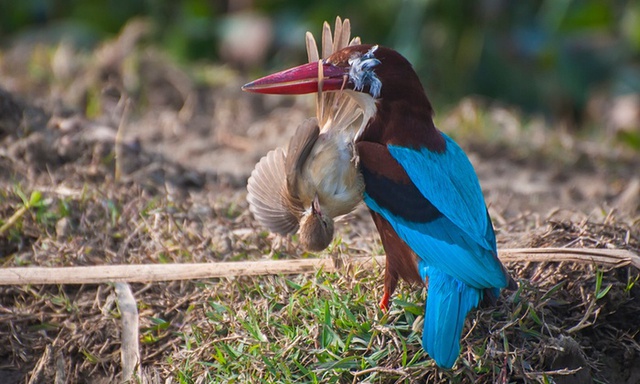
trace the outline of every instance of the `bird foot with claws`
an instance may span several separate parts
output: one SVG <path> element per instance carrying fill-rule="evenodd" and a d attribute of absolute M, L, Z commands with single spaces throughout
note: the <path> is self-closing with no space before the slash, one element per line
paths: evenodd
<path fill-rule="evenodd" d="M 354 165 L 357 169 L 359 167 L 359 163 L 360 161 L 358 153 L 355 145 L 352 142 L 348 144 L 348 147 L 352 154 L 352 156 L 350 160 Z"/>

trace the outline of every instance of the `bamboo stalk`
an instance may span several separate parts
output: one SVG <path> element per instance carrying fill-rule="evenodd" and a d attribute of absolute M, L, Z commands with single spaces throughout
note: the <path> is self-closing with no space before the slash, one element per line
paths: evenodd
<path fill-rule="evenodd" d="M 329 258 L 321 259 L 306 259 L 205 263 L 175 264 L 102 265 L 96 266 L 54 267 L 24 267 L 0 269 L 0 285 L 51 284 L 97 284 L 111 282 L 147 282 L 218 278 L 244 276 L 300 274 L 313 273 L 320 269 L 330 272 L 338 271 L 343 267 Z M 593 263 L 616 268 L 631 265 L 640 270 L 640 256 L 628 250 L 572 248 L 523 248 L 521 249 L 504 249 L 499 252 L 499 258 L 504 262 L 566 262 Z M 358 257 L 344 259 L 345 263 L 367 269 L 371 269 L 375 266 L 385 266 L 385 255 L 374 257 Z"/>

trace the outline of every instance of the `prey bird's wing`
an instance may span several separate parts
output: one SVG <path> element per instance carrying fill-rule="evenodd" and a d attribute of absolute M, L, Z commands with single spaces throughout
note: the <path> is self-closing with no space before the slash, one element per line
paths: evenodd
<path fill-rule="evenodd" d="M 248 193 L 247 198 L 250 210 L 254 216 L 260 223 L 271 231 L 283 235 L 295 233 L 298 229 L 299 221 L 296 210 L 292 208 L 292 202 L 286 187 L 285 158 L 285 153 L 282 148 L 278 148 L 265 155 L 256 166 L 248 180 Z"/>
<path fill-rule="evenodd" d="M 284 166 L 284 174 L 286 178 L 286 185 L 289 195 L 295 199 L 299 199 L 299 193 L 298 186 L 301 181 L 303 168 L 304 164 L 312 150 L 320 134 L 320 130 L 316 118 L 309 118 L 299 125 L 295 133 L 290 140 L 288 147 L 287 154 Z"/>

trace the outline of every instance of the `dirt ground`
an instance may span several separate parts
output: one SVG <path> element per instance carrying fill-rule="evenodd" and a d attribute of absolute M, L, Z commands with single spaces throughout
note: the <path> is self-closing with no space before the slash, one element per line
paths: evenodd
<path fill-rule="evenodd" d="M 239 86 L 251 79 L 221 64 L 180 68 L 151 47 L 138 43 L 139 32 L 134 28 L 91 52 L 79 52 L 66 45 L 15 44 L 0 54 L 0 218 L 4 223 L 23 204 L 17 191 L 41 191 L 43 200 L 0 236 L 0 258 L 4 267 L 38 265 L 47 266 L 131 263 L 208 262 L 305 256 L 295 244 L 266 234 L 251 218 L 245 200 L 247 179 L 256 162 L 269 150 L 285 144 L 299 122 L 313 114 L 313 99 L 243 94 Z M 618 145 L 606 134 L 579 137 L 540 119 L 523 116 L 513 109 L 469 98 L 437 116 L 437 125 L 460 142 L 476 167 L 497 233 L 500 248 L 547 246 L 640 249 L 640 159 L 637 153 Z M 547 292 L 555 292 L 544 313 L 552 342 L 521 351 L 546 371 L 587 365 L 586 375 L 553 376 L 557 383 L 589 382 L 591 376 L 608 383 L 640 383 L 640 288 L 630 283 L 639 273 L 631 267 L 604 270 L 604 284 L 613 286 L 598 302 L 592 299 L 597 267 L 566 263 L 514 263 L 508 268 L 521 282 L 537 289 L 541 300 Z M 56 364 L 63 366 L 68 382 L 109 382 L 119 374 L 119 344 L 111 336 L 118 333 L 116 320 L 104 314 L 113 311 L 113 290 L 106 286 L 0 286 L 0 376 L 3 383 L 52 382 Z M 195 281 L 132 285 L 141 310 L 141 327 L 154 328 L 152 318 L 170 319 L 172 323 L 195 321 L 199 315 L 185 311 L 191 302 L 206 301 L 212 290 Z M 365 207 L 360 207 L 340 224 L 340 233 L 352 256 L 379 252 L 379 242 Z M 143 366 L 160 382 L 175 373 L 166 361 L 180 359 L 180 336 L 160 332 L 160 341 L 142 345 Z M 525 367 L 503 382 L 537 382 L 521 372 Z M 122 146 L 117 166 L 115 143 L 121 136 Z M 595 303 L 585 323 L 581 321 L 590 303 Z M 571 333 L 557 331 L 581 324 Z M 559 292 L 551 290 L 565 280 Z M 116 168 L 122 172 L 116 181 Z"/>

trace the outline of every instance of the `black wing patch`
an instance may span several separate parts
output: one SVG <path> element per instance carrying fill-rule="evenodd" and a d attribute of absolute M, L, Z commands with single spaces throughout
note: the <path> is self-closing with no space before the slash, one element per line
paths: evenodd
<path fill-rule="evenodd" d="M 361 170 L 365 183 L 365 192 L 382 207 L 394 215 L 412 222 L 430 222 L 442 216 L 442 214 L 429 200 L 425 198 L 416 186 L 412 182 L 402 167 L 391 155 L 385 145 L 369 142 L 358 142 L 357 147 L 361 166 Z"/>

